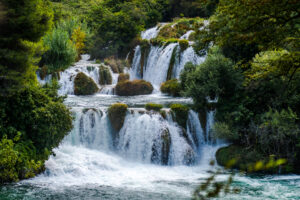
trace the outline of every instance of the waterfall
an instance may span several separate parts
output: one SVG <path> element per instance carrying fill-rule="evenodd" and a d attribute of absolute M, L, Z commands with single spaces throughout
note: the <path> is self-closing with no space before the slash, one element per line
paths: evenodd
<path fill-rule="evenodd" d="M 152 83 L 152 84 L 156 90 L 159 90 L 161 84 L 167 80 L 168 72 L 170 67 L 174 67 L 171 72 L 172 78 L 179 78 L 180 74 L 184 67 L 187 62 L 191 62 L 194 64 L 199 64 L 205 61 L 205 56 L 201 56 L 197 55 L 193 48 L 194 47 L 189 47 L 185 50 L 181 51 L 178 43 L 172 43 L 168 45 L 159 47 L 151 45 L 148 55 L 147 54 L 143 60 L 142 58 L 142 54 L 140 46 L 136 46 L 132 66 L 129 73 L 130 73 L 131 80 L 139 79 L 143 79 Z M 174 66 L 171 65 L 171 61 L 174 49 L 176 50 L 175 55 L 175 61 Z M 141 72 L 142 60 L 143 62 L 143 74 Z"/>
<path fill-rule="evenodd" d="M 111 127 L 109 119 L 107 115 L 107 108 L 73 108 L 72 111 L 75 115 L 74 128 L 70 134 L 64 139 L 64 144 L 75 146 L 83 146 L 87 148 L 110 152 L 114 152 L 127 159 L 143 163 L 150 163 L 162 165 L 188 165 L 195 164 L 199 156 L 201 146 L 207 143 L 204 138 L 204 132 L 201 127 L 197 112 L 190 110 L 186 130 L 180 127 L 173 119 L 172 115 L 169 110 L 165 110 L 167 116 L 163 117 L 160 113 L 154 112 L 150 112 L 140 108 L 132 108 L 128 111 L 122 128 L 116 135 Z"/>

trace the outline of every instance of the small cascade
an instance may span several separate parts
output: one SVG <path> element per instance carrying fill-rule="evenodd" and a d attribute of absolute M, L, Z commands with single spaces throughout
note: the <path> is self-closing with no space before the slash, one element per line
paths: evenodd
<path fill-rule="evenodd" d="M 200 156 L 200 148 L 207 143 L 204 138 L 204 134 L 197 113 L 191 110 L 189 113 L 186 130 L 182 128 L 174 121 L 170 110 L 165 110 L 166 116 L 163 117 L 160 113 L 154 112 L 150 112 L 140 108 L 131 108 L 128 112 L 123 126 L 119 133 L 115 133 L 112 129 L 107 114 L 107 108 L 96 109 L 94 108 L 73 108 L 72 110 L 75 116 L 74 127 L 73 131 L 64 139 L 64 144 L 75 146 L 83 146 L 87 148 L 105 151 L 106 152 L 114 152 L 127 159 L 143 163 L 163 165 L 191 165 L 196 163 Z"/>
<path fill-rule="evenodd" d="M 141 37 L 142 39 L 146 39 L 149 40 L 157 37 L 161 28 L 168 23 L 161 23 L 157 26 L 144 31 L 141 33 Z"/>

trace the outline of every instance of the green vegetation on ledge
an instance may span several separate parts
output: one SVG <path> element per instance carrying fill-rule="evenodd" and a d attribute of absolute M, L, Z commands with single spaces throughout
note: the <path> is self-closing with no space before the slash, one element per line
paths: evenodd
<path fill-rule="evenodd" d="M 177 79 L 173 79 L 168 81 L 167 81 L 163 83 L 162 84 L 160 88 L 161 92 L 168 94 L 175 97 L 179 97 L 181 92 L 181 85 L 178 81 Z"/>
<path fill-rule="evenodd" d="M 99 68 L 99 78 L 100 76 L 99 83 L 101 85 L 111 85 L 112 83 L 112 76 L 110 70 L 109 71 L 108 67 L 101 65 Z"/>
<path fill-rule="evenodd" d="M 163 107 L 163 105 L 159 104 L 151 103 L 147 103 L 145 106 L 146 110 L 151 111 L 151 110 L 159 112 Z"/>
<path fill-rule="evenodd" d="M 172 104 L 171 107 L 170 106 L 173 116 L 173 117 L 178 124 L 183 128 L 185 129 L 186 128 L 186 124 L 188 119 L 189 107 L 185 106 L 186 105 L 176 104 Z"/>

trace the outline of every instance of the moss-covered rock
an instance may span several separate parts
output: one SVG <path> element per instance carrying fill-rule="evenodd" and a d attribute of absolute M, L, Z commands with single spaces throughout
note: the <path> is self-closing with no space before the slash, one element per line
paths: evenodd
<path fill-rule="evenodd" d="M 163 105 L 159 104 L 151 103 L 147 103 L 145 106 L 146 110 L 151 111 L 151 110 L 159 112 L 157 111 L 160 111 L 163 107 Z"/>
<path fill-rule="evenodd" d="M 187 40 L 179 40 L 179 44 L 180 48 L 181 51 L 185 51 L 189 46 L 189 41 Z"/>
<path fill-rule="evenodd" d="M 99 68 L 99 78 L 100 76 L 99 83 L 101 85 L 111 85 L 112 83 L 112 76 L 110 71 L 109 68 L 103 65 L 102 64 Z"/>
<path fill-rule="evenodd" d="M 167 74 L 167 80 L 170 80 L 172 77 L 173 69 L 176 61 L 176 57 L 180 56 L 177 54 L 177 52 L 178 46 L 176 46 L 173 50 L 172 55 L 169 66 Z"/>
<path fill-rule="evenodd" d="M 121 82 L 122 82 L 126 81 L 130 79 L 130 75 L 126 73 L 125 75 L 125 73 L 121 73 L 118 78 L 118 83 Z"/>
<path fill-rule="evenodd" d="M 97 85 L 92 78 L 88 77 L 88 76 L 81 72 L 80 73 L 79 72 L 75 78 L 74 83 L 74 94 L 77 95 L 91 95 L 97 92 L 99 89 Z"/>
<path fill-rule="evenodd" d="M 182 127 L 185 128 L 187 123 L 189 110 L 189 107 L 185 106 L 186 105 L 176 104 L 172 104 L 171 107 L 170 106 L 173 116 L 174 120 Z"/>
<path fill-rule="evenodd" d="M 153 90 L 153 87 L 150 82 L 147 82 L 143 80 L 136 80 L 132 81 L 127 81 L 119 82 L 116 87 L 116 94 L 120 96 L 129 96 L 142 95 L 151 94 Z"/>
<path fill-rule="evenodd" d="M 123 126 L 126 117 L 127 109 L 128 111 L 128 106 L 125 104 L 119 103 L 115 103 L 117 104 L 113 104 L 108 110 L 108 116 L 111 123 L 113 129 L 117 132 L 119 132 Z"/>
<path fill-rule="evenodd" d="M 162 84 L 160 88 L 161 92 L 165 93 L 169 95 L 177 97 L 180 96 L 181 89 L 181 85 L 178 81 L 177 79 L 173 79 L 168 81 L 167 81 Z"/>

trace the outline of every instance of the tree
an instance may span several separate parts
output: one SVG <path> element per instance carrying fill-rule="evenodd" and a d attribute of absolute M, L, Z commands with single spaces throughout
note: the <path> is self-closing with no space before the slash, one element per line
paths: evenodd
<path fill-rule="evenodd" d="M 2 0 L 2 8 L 5 14 L 5 20 L 0 23 L 0 75 L 1 73 L 0 82 L 2 86 L 0 93 L 6 93 L 8 89 L 19 88 L 28 85 L 35 84 L 35 70 L 33 57 L 35 52 L 35 42 L 38 42 L 47 30 L 51 27 L 53 14 L 49 8 L 49 4 L 48 1 L 40 0 Z"/>

